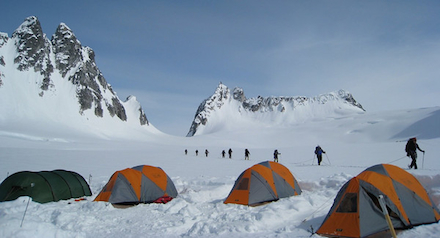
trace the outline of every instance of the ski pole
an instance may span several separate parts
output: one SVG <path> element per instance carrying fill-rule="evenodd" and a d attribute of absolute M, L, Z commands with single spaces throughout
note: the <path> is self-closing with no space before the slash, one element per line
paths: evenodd
<path fill-rule="evenodd" d="M 424 162 L 425 152 L 423 152 L 422 166 L 422 170 L 424 167 Z"/>
<path fill-rule="evenodd" d="M 312 161 L 312 165 L 314 165 L 315 156 L 313 156 Z"/>
<path fill-rule="evenodd" d="M 328 160 L 330 165 L 331 165 L 331 163 L 326 153 L 325 152 L 326 156 L 327 160 Z"/>
<path fill-rule="evenodd" d="M 386 206 L 383 195 L 379 195 L 379 202 L 382 209 L 383 215 L 384 215 L 390 230 L 391 234 L 393 238 L 397 238 L 397 236 L 391 220 L 388 212 Z"/>

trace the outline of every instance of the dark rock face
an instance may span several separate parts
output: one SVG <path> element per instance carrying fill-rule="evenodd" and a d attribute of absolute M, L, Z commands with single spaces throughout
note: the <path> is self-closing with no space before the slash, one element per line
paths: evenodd
<path fill-rule="evenodd" d="M 287 112 L 286 105 L 292 112 L 298 106 L 304 106 L 308 104 L 325 104 L 329 102 L 337 101 L 340 103 L 346 103 L 353 107 L 353 110 L 360 110 L 365 111 L 361 104 L 357 103 L 351 94 L 343 90 L 327 94 L 323 94 L 316 97 L 309 98 L 301 96 L 293 97 L 265 97 L 259 96 L 255 98 L 246 98 L 243 89 L 239 88 L 234 88 L 232 91 L 232 99 L 229 88 L 220 83 L 213 95 L 202 102 L 197 109 L 195 116 L 188 133 L 187 137 L 195 135 L 199 127 L 207 124 L 212 113 L 216 110 L 220 109 L 228 100 L 237 102 L 239 106 L 237 109 L 237 113 L 245 112 L 256 113 L 270 113 L 274 112 L 283 113 Z"/>
<path fill-rule="evenodd" d="M 51 48 L 51 45 L 49 41 L 43 33 L 40 23 L 36 17 L 28 17 L 25 21 L 13 34 L 12 37 L 17 39 L 16 43 L 17 53 L 18 53 L 13 62 L 17 65 L 17 69 L 21 71 L 28 70 L 32 67 L 36 73 L 37 72 L 44 76 L 43 80 L 40 86 L 41 90 L 47 90 L 51 85 L 50 75 L 53 71 L 53 67 L 49 56 Z"/>
<path fill-rule="evenodd" d="M 56 67 L 60 72 L 63 77 L 65 77 L 68 71 L 73 67 L 74 67 L 83 60 L 81 52 L 82 46 L 73 33 L 65 24 L 60 24 L 56 30 L 55 34 L 52 37 L 51 42 L 53 46 L 55 55 Z"/>
<path fill-rule="evenodd" d="M 8 38 L 7 34 L 2 34 L 0 31 L 0 49 L 6 42 L 7 44 Z M 5 66 L 6 64 L 4 60 L 4 58 L 1 54 L 0 56 L 0 64 L 1 66 Z"/>
<path fill-rule="evenodd" d="M 51 40 L 54 49 L 56 69 L 58 69 L 61 75 L 64 77 L 70 73 L 68 80 L 78 87 L 77 94 L 81 113 L 94 107 L 95 116 L 103 117 L 103 110 L 101 101 L 104 101 L 111 116 L 118 116 L 121 120 L 126 121 L 127 119 L 124 108 L 119 100 L 115 97 L 107 99 L 102 96 L 102 91 L 110 90 L 112 95 L 115 95 L 95 63 L 95 55 L 93 50 L 88 47 L 83 47 L 69 27 L 62 23 L 58 27 Z"/>
<path fill-rule="evenodd" d="M 127 121 L 127 114 L 123 104 L 114 92 L 95 63 L 95 53 L 91 48 L 82 46 L 80 42 L 70 28 L 63 23 L 59 24 L 50 41 L 43 32 L 39 21 L 36 17 L 32 16 L 27 18 L 13 34 L 11 39 L 8 38 L 6 34 L 0 32 L 0 47 L 2 47 L 8 40 L 14 40 L 17 54 L 14 60 L 15 68 L 21 71 L 33 70 L 44 77 L 39 84 L 41 91 L 39 94 L 43 98 L 45 91 L 55 87 L 52 82 L 51 77 L 55 70 L 65 79 L 71 82 L 75 88 L 79 106 L 79 112 L 82 116 L 86 110 L 93 110 L 96 117 L 103 117 L 105 109 L 112 117 L 116 116 L 122 121 Z M 139 125 L 148 125 L 148 121 L 141 107 L 139 108 Z M 0 65 L 5 66 L 6 64 L 3 56 L 0 56 Z M 0 87 L 2 84 L 2 77 L 5 77 L 0 73 Z M 55 59 L 53 63 L 50 59 Z"/>
<path fill-rule="evenodd" d="M 115 115 L 123 121 L 126 121 L 127 119 L 125 111 L 125 109 L 118 99 L 115 97 L 113 97 L 110 104 L 109 102 L 107 105 L 107 108 L 110 113 L 111 117 Z"/>
<path fill-rule="evenodd" d="M 234 88 L 233 93 L 233 98 L 238 101 L 240 102 L 244 102 L 246 99 L 246 97 L 245 97 L 243 89 L 239 88 Z"/>
<path fill-rule="evenodd" d="M 4 34 L 0 33 L 0 49 L 6 42 L 7 44 L 8 38 L 7 34 Z M 5 65 L 6 67 L 6 64 L 4 60 L 4 58 L 1 54 L 0 57 L 0 65 L 4 67 Z M 4 77 L 3 73 L 0 70 L 0 86 L 1 88 L 3 84 L 2 77 Z"/>
<path fill-rule="evenodd" d="M 356 101 L 352 95 L 353 94 L 345 93 L 342 89 L 341 91 L 340 89 L 339 94 L 341 97 L 341 98 L 345 99 L 348 103 L 361 109 L 364 111 L 365 111 L 361 104 Z"/>

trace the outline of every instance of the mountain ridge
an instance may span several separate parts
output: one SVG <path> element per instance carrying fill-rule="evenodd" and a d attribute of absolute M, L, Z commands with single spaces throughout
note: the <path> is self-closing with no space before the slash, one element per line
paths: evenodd
<path fill-rule="evenodd" d="M 252 98 L 246 98 L 243 88 L 236 87 L 231 91 L 227 86 L 220 82 L 213 95 L 204 100 L 198 107 L 189 131 L 186 137 L 212 132 L 217 126 L 212 124 L 221 123 L 229 123 L 225 121 L 239 117 L 245 118 L 245 123 L 262 122 L 268 124 L 291 124 L 307 120 L 330 116 L 341 113 L 360 113 L 365 111 L 361 104 L 356 101 L 350 92 L 343 90 L 318 95 L 314 97 L 294 96 L 275 96 L 265 97 L 259 96 Z M 211 123 L 211 126 L 208 121 L 216 121 Z M 226 116 L 219 114 L 228 114 Z"/>

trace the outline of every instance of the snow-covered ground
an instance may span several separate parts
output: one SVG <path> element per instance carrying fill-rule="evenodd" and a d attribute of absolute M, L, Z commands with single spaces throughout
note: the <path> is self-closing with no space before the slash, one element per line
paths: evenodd
<path fill-rule="evenodd" d="M 14 201 L 0 203 L 0 237 L 225 237 L 310 237 L 312 229 L 317 230 L 331 206 L 335 196 L 344 183 L 368 167 L 380 163 L 388 163 L 406 168 L 410 161 L 404 151 L 405 141 L 412 136 L 417 136 L 419 145 L 427 154 L 419 153 L 419 170 L 407 170 L 419 179 L 431 195 L 437 206 L 440 204 L 440 160 L 438 153 L 440 142 L 440 108 L 423 108 L 414 110 L 356 114 L 310 121 L 287 127 L 275 126 L 245 127 L 241 130 L 229 131 L 225 130 L 215 133 L 188 138 L 171 136 L 158 132 L 127 130 L 124 137 L 119 130 L 116 136 L 98 136 L 94 133 L 86 134 L 75 129 L 59 128 L 55 125 L 29 125 L 28 130 L 9 120 L 0 120 L 0 181 L 15 172 L 26 170 L 34 171 L 62 169 L 78 172 L 89 182 L 93 195 L 84 201 L 70 200 L 40 204 L 31 201 L 24 216 L 29 197 L 22 197 Z M 178 197 L 166 204 L 144 204 L 124 209 L 115 208 L 110 204 L 92 201 L 115 171 L 142 164 L 159 166 L 172 178 L 179 193 Z M 255 164 L 270 159 L 275 148 L 281 152 L 280 163 L 288 167 L 299 183 L 303 191 L 301 195 L 284 199 L 261 206 L 253 207 L 223 203 L 240 173 Z M 440 225 L 436 223 L 399 232 L 398 237 L 438 237 Z M 327 151 L 323 165 L 317 166 L 313 152 L 317 143 Z M 234 151 L 232 159 L 221 158 L 221 150 L 230 148 Z M 251 153 L 249 162 L 244 160 L 244 148 L 249 148 Z M 203 152 L 206 148 L 211 152 L 206 158 Z M 203 153 L 195 156 L 196 149 Z M 189 151 L 188 155 L 183 154 L 185 149 Z"/>

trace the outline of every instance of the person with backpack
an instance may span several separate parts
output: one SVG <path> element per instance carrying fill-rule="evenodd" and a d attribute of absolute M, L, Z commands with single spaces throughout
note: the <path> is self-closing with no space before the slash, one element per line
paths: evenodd
<path fill-rule="evenodd" d="M 205 154 L 207 158 L 209 153 L 209 152 L 206 148 L 205 150 Z"/>
<path fill-rule="evenodd" d="M 229 159 L 231 159 L 232 155 L 232 151 L 233 152 L 231 148 L 228 150 Z"/>
<path fill-rule="evenodd" d="M 418 169 L 416 161 L 417 159 L 417 153 L 416 151 L 417 149 L 424 153 L 426 152 L 423 150 L 418 146 L 416 137 L 412 138 L 410 138 L 407 143 L 405 149 L 406 152 L 408 157 L 410 157 L 412 160 L 411 164 L 408 166 L 409 168 L 410 169 L 414 167 L 414 169 Z"/>
<path fill-rule="evenodd" d="M 278 162 L 278 155 L 282 153 L 279 153 L 277 149 L 274 151 L 274 162 Z"/>
<path fill-rule="evenodd" d="M 249 157 L 250 153 L 248 149 L 245 149 L 245 160 L 249 160 Z"/>
<path fill-rule="evenodd" d="M 226 154 L 225 150 L 222 150 L 222 158 L 225 158 L 225 152 Z"/>
<path fill-rule="evenodd" d="M 322 161 L 322 154 L 327 152 L 323 151 L 323 149 L 318 145 L 317 147 L 316 145 L 315 151 L 314 153 L 316 154 L 318 162 L 318 165 L 320 165 Z"/>

